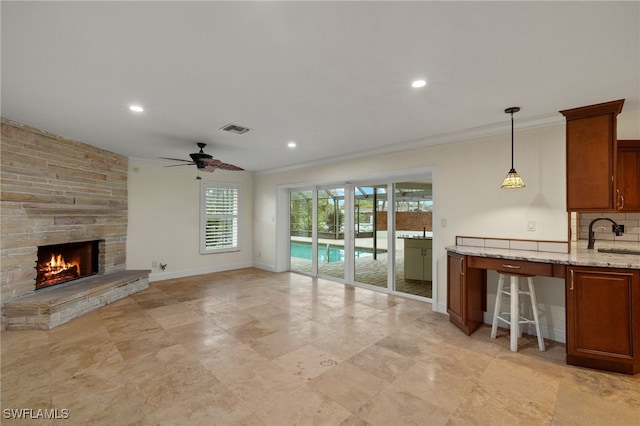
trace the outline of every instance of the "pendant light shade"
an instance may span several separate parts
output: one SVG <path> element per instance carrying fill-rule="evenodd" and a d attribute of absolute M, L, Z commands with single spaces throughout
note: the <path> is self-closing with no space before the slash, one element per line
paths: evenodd
<path fill-rule="evenodd" d="M 515 169 L 511 169 L 503 181 L 501 188 L 504 189 L 512 189 L 521 188 L 525 186 L 525 185 L 522 179 Z"/>
<path fill-rule="evenodd" d="M 514 167 L 514 123 L 513 114 L 521 110 L 519 107 L 512 107 L 505 109 L 505 113 L 511 114 L 511 167 L 501 186 L 502 189 L 515 189 L 525 187 L 524 182 Z"/>

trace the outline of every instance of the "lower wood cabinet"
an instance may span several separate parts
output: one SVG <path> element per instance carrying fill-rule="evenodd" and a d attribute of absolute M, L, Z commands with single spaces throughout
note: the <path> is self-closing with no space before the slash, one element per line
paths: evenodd
<path fill-rule="evenodd" d="M 486 309 L 486 271 L 479 269 L 473 269 L 468 267 L 468 257 L 451 252 L 448 252 L 447 259 L 447 272 L 448 280 L 447 303 L 447 311 L 450 317 L 450 321 L 466 334 L 471 335 L 483 322 L 483 313 Z"/>
<path fill-rule="evenodd" d="M 591 267 L 579 267 L 569 266 L 567 270 L 566 289 L 567 339 L 567 364 L 631 374 L 640 373 L 640 270 Z"/>

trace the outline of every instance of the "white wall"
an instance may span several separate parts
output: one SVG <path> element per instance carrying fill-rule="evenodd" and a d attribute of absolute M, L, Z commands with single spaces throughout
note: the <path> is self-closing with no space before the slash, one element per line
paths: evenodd
<path fill-rule="evenodd" d="M 640 139 L 640 106 L 636 105 L 635 106 L 627 104 L 624 104 L 622 113 L 618 116 L 617 127 L 617 133 L 618 139 Z"/>
<path fill-rule="evenodd" d="M 150 281 L 240 268 L 252 266 L 253 232 L 253 174 L 246 172 L 233 172 L 217 171 L 213 173 L 201 173 L 202 180 L 196 180 L 196 167 L 176 167 L 166 168 L 161 165 L 130 160 L 128 180 L 129 202 L 129 218 L 127 238 L 127 269 L 152 269 Z M 234 252 L 201 255 L 199 251 L 200 199 L 200 183 L 204 181 L 231 182 L 241 183 L 241 218 L 240 251 Z M 167 265 L 165 272 L 151 266 L 154 260 Z"/>

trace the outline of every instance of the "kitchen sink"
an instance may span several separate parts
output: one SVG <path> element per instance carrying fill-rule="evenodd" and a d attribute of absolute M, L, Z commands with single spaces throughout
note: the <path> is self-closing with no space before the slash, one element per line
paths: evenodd
<path fill-rule="evenodd" d="M 596 251 L 606 253 L 623 254 L 640 255 L 640 250 L 625 249 L 619 248 L 600 248 Z"/>

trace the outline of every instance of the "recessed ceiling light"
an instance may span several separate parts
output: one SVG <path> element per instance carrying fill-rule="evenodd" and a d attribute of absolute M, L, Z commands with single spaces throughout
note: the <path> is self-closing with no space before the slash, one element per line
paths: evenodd
<path fill-rule="evenodd" d="M 289 142 L 288 142 L 287 146 L 290 148 L 295 148 L 297 145 L 295 141 L 291 141 Z"/>
<path fill-rule="evenodd" d="M 426 86 L 427 83 L 426 80 L 420 79 L 412 82 L 411 85 L 414 88 L 420 88 Z"/>
<path fill-rule="evenodd" d="M 143 107 L 142 107 L 138 105 L 132 105 L 128 108 L 132 111 L 135 112 L 142 112 L 144 111 Z"/>

